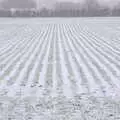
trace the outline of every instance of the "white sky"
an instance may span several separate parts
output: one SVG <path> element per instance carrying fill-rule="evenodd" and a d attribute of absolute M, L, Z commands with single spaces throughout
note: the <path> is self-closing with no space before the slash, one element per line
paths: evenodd
<path fill-rule="evenodd" d="M 42 6 L 50 7 L 57 1 L 61 2 L 59 1 L 63 2 L 67 1 L 68 2 L 82 2 L 86 0 L 35 0 L 33 1 L 37 1 L 35 2 L 39 1 L 39 3 L 38 7 L 44 7 Z M 106 5 L 112 7 L 117 4 L 118 4 L 119 1 L 120 3 L 120 0 L 98 0 L 102 5 Z M 26 0 L 20 0 L 24 2 Z M 0 0 L 0 1 L 4 1 L 5 0 Z"/>
<path fill-rule="evenodd" d="M 65 1 L 70 2 L 68 1 L 73 2 L 81 2 L 86 0 L 39 0 L 42 6 L 42 4 L 43 4 L 47 6 L 49 6 L 53 4 L 57 1 L 61 1 L 61 2 Z M 113 6 L 117 4 L 119 1 L 120 3 L 120 0 L 98 0 L 101 4 L 106 5 Z M 38 0 L 36 0 L 36 1 L 37 1 Z"/>
<path fill-rule="evenodd" d="M 39 0 L 41 3 L 47 3 L 45 2 L 49 3 L 59 1 L 64 1 L 77 2 L 86 1 L 84 0 Z M 120 0 L 97 0 L 100 1 L 102 3 L 114 3 L 120 1 Z M 36 1 L 37 1 L 37 0 L 36 0 Z"/>

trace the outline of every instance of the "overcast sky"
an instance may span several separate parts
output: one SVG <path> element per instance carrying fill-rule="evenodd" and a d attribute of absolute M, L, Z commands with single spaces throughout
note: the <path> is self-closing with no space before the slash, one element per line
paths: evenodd
<path fill-rule="evenodd" d="M 47 3 L 45 2 L 49 3 L 59 1 L 64 1 L 77 2 L 86 1 L 84 0 L 39 0 L 41 3 Z M 99 2 L 107 4 L 105 3 L 114 3 L 120 1 L 120 0 L 98 0 Z M 38 0 L 36 0 L 34 0 L 36 1 Z"/>
<path fill-rule="evenodd" d="M 66 2 L 64 1 L 71 2 L 82 2 L 86 0 L 39 0 L 42 6 L 42 4 L 45 4 L 47 6 L 51 5 L 55 3 L 57 1 Z M 120 3 L 120 0 L 96 0 L 98 1 L 103 5 L 112 7 L 118 4 L 119 1 Z M 34 0 L 36 1 L 38 0 Z"/>
<path fill-rule="evenodd" d="M 79 3 L 84 1 L 86 0 L 32 0 L 34 1 L 37 3 L 39 3 L 39 7 L 46 6 L 47 7 L 51 7 L 54 3 L 58 1 L 61 2 L 67 2 L 65 1 L 70 2 L 79 2 Z M 119 1 L 120 3 L 120 0 L 96 0 L 99 1 L 102 5 L 106 5 L 111 7 L 115 6 Z M 24 2 L 26 0 L 19 0 Z M 4 1 L 5 0 L 0 0 L 0 1 Z M 12 0 L 8 0 L 10 1 Z M 14 4 L 13 2 L 12 4 Z M 30 1 L 31 1 L 31 0 L 30 0 Z"/>

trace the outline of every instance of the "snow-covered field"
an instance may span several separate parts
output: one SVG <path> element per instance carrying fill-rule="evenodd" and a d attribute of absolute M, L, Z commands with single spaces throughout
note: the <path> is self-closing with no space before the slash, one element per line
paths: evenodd
<path fill-rule="evenodd" d="M 13 19 L 6 18 L 1 18 L 0 21 L 0 120 L 120 120 L 120 18 L 73 18 L 69 19 L 65 18 L 61 19 L 62 18 L 20 19 L 19 18 Z"/>

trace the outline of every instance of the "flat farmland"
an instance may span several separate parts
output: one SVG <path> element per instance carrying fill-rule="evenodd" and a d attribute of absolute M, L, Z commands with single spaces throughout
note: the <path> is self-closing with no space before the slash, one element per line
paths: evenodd
<path fill-rule="evenodd" d="M 32 18 L 28 19 L 28 18 L 23 19 L 17 18 L 14 19 L 10 18 L 1 18 L 0 21 L 0 120 L 120 120 L 120 18 Z"/>

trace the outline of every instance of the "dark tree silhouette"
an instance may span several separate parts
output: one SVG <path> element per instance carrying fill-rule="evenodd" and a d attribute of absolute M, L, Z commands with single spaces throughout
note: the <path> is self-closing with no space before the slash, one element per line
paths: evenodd
<path fill-rule="evenodd" d="M 81 16 L 85 17 L 102 16 L 120 16 L 120 3 L 113 8 L 112 9 L 107 6 L 104 6 L 100 4 L 97 0 L 85 0 L 84 3 L 80 4 L 82 3 L 65 2 L 56 2 L 56 4 L 54 4 L 53 9 L 44 7 L 40 9 L 37 9 L 40 7 L 37 7 L 35 2 L 32 0 L 3 0 L 1 6 L 3 6 L 1 10 L 0 8 L 0 16 L 3 17 L 22 17 L 81 17 Z"/>

